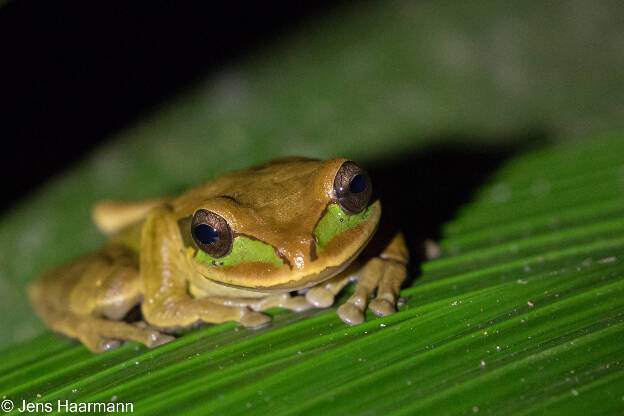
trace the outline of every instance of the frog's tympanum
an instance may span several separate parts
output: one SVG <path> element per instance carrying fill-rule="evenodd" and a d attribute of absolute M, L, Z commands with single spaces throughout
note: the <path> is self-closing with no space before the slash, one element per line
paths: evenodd
<path fill-rule="evenodd" d="M 99 252 L 81 257 L 46 273 L 29 288 L 30 299 L 40 317 L 54 330 L 79 339 L 92 351 L 101 352 L 117 346 L 121 341 L 132 340 L 153 347 L 172 340 L 170 333 L 204 322 L 236 321 L 249 329 L 265 326 L 271 320 L 263 311 L 276 306 L 296 311 L 331 306 L 337 293 L 351 281 L 357 280 L 354 294 L 337 309 L 339 317 L 350 326 L 363 322 L 367 306 L 379 317 L 394 313 L 400 286 L 405 279 L 408 254 L 402 234 L 397 234 L 371 255 L 360 255 L 374 236 L 381 214 L 381 202 L 371 200 L 372 187 L 368 174 L 354 162 L 341 158 L 322 161 L 300 158 L 286 158 L 230 173 L 211 180 L 177 197 L 137 202 L 102 202 L 94 207 L 94 222 L 110 238 Z"/>

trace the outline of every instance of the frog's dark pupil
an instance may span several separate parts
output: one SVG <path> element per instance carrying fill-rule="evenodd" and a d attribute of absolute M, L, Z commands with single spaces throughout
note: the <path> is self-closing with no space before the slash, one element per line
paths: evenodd
<path fill-rule="evenodd" d="M 357 174 L 351 181 L 349 187 L 351 193 L 360 193 L 366 190 L 367 183 L 365 175 L 361 174 Z"/>
<path fill-rule="evenodd" d="M 211 226 L 207 224 L 199 224 L 194 228 L 193 232 L 196 240 L 202 244 L 210 244 L 214 242 L 218 239 L 219 234 L 217 230 Z"/>

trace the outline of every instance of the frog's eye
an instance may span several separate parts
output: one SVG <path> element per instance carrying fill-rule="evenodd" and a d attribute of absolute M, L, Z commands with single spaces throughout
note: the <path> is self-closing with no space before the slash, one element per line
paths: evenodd
<path fill-rule="evenodd" d="M 339 205 L 346 213 L 351 215 L 358 214 L 367 206 L 371 196 L 372 188 L 368 174 L 361 168 L 353 162 L 348 161 L 343 163 L 338 171 L 334 180 L 334 191 Z"/>
<path fill-rule="evenodd" d="M 230 253 L 233 245 L 233 238 L 232 231 L 224 218 L 210 211 L 202 209 L 195 212 L 191 226 L 191 232 L 194 240 L 198 247 L 209 255 L 215 258 L 220 258 Z"/>

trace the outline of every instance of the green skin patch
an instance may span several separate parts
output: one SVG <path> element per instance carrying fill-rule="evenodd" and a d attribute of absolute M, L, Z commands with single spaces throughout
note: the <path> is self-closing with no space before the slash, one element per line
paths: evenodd
<path fill-rule="evenodd" d="M 329 205 L 325 214 L 318 223 L 314 230 L 314 234 L 317 241 L 317 250 L 322 251 L 329 242 L 336 236 L 347 230 L 356 226 L 370 217 L 370 207 L 365 208 L 361 213 L 353 215 L 348 215 L 336 204 Z"/>
<path fill-rule="evenodd" d="M 195 254 L 195 260 L 214 266 L 234 266 L 243 263 L 261 262 L 271 264 L 276 267 L 281 267 L 284 263 L 282 259 L 275 253 L 275 249 L 272 246 L 261 241 L 255 240 L 248 237 L 241 236 L 234 240 L 231 253 L 224 257 L 220 258 L 215 258 L 200 250 Z M 370 210 L 368 207 L 358 214 L 354 215 L 348 215 L 336 204 L 330 204 L 325 214 L 318 223 L 314 230 L 317 244 L 317 250 L 321 252 L 334 237 L 347 230 L 356 226 L 370 217 Z"/>
<path fill-rule="evenodd" d="M 226 256 L 219 258 L 214 258 L 199 249 L 195 255 L 195 259 L 201 262 L 215 266 L 234 266 L 243 263 L 260 262 L 265 263 L 269 263 L 276 267 L 281 267 L 284 261 L 276 255 L 274 248 L 270 245 L 263 242 L 242 236 L 234 239 L 233 245 L 231 253 Z"/>

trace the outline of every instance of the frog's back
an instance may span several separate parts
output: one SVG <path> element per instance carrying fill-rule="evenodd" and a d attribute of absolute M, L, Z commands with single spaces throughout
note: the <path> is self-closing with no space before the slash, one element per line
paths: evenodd
<path fill-rule="evenodd" d="M 324 161 L 301 157 L 286 157 L 273 160 L 260 165 L 238 170 L 219 176 L 191 189 L 172 201 L 171 205 L 176 213 L 182 216 L 192 215 L 195 209 L 204 201 L 220 197 L 233 201 L 238 205 L 253 208 L 279 203 L 290 194 L 300 196 L 301 192 L 319 169 L 323 167 Z"/>

